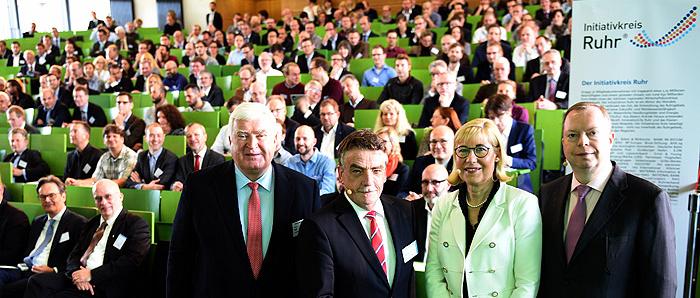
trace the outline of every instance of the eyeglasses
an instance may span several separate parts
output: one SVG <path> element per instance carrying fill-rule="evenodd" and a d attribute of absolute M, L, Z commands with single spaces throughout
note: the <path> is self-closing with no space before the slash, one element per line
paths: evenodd
<path fill-rule="evenodd" d="M 39 193 L 38 197 L 40 201 L 46 200 L 47 198 L 51 200 L 52 200 L 58 196 L 58 193 L 51 193 L 47 194 L 44 195 L 40 194 Z"/>
<path fill-rule="evenodd" d="M 478 145 L 474 147 L 460 146 L 455 149 L 455 153 L 457 157 L 462 158 L 467 158 L 472 150 L 477 158 L 483 158 L 487 156 L 489 152 L 490 148 L 484 145 Z"/>
<path fill-rule="evenodd" d="M 437 186 L 442 183 L 446 181 L 446 179 L 442 179 L 444 180 L 422 180 L 421 183 L 423 186 L 434 185 L 432 186 Z"/>

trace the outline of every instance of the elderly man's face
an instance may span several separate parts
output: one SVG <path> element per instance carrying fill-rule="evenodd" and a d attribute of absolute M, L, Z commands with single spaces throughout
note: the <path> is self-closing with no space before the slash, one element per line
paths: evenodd
<path fill-rule="evenodd" d="M 116 211 L 122 209 L 123 200 L 123 196 L 119 190 L 117 183 L 110 183 L 107 181 L 98 181 L 98 183 L 94 186 L 93 191 L 93 195 L 97 209 L 98 209 L 103 219 L 107 220 L 113 216 Z"/>
<path fill-rule="evenodd" d="M 421 184 L 421 188 L 424 199 L 429 202 L 433 202 L 433 200 L 446 193 L 449 188 L 449 184 L 447 181 L 447 171 L 445 170 L 441 171 L 437 170 L 432 170 L 425 169 L 422 175 Z"/>
<path fill-rule="evenodd" d="M 500 61 L 500 60 L 493 63 L 493 69 L 492 69 L 494 77 L 497 81 L 507 80 L 510 72 L 510 66 L 508 62 L 506 61 Z"/>
<path fill-rule="evenodd" d="M 275 154 L 277 137 L 277 133 L 274 122 L 270 123 L 261 119 L 253 120 L 234 120 L 231 125 L 232 157 L 235 163 L 241 170 L 245 174 L 249 177 L 259 177 L 268 169 Z"/>
<path fill-rule="evenodd" d="M 61 192 L 58 186 L 54 183 L 45 183 L 39 188 L 38 193 L 38 197 L 40 201 L 42 207 L 45 212 L 53 216 L 57 215 L 65 206 L 66 199 L 65 192 Z"/>
<path fill-rule="evenodd" d="M 555 54 L 550 53 L 546 53 L 542 58 L 542 64 L 543 72 L 548 74 L 559 73 L 560 71 L 561 66 L 562 62 L 561 57 Z"/>
<path fill-rule="evenodd" d="M 363 150 L 355 149 L 344 153 L 338 173 L 338 179 L 345 189 L 348 196 L 353 202 L 364 209 L 369 210 L 374 206 L 379 199 L 386 179 L 386 167 L 388 158 L 385 152 L 378 150 Z"/>
<path fill-rule="evenodd" d="M 569 113 L 564 121 L 562 142 L 564 155 L 575 172 L 588 173 L 595 173 L 605 163 L 610 163 L 610 155 L 614 137 L 609 120 L 605 118 L 603 114 L 599 109 L 591 107 L 583 110 L 576 110 Z"/>
<path fill-rule="evenodd" d="M 42 93 L 41 101 L 43 106 L 48 109 L 52 109 L 56 103 L 56 99 L 52 89 L 45 89 Z"/>
<path fill-rule="evenodd" d="M 450 95 L 454 93 L 456 89 L 456 81 L 447 73 L 441 73 L 434 77 L 434 83 L 436 87 L 437 91 L 441 96 L 445 96 Z"/>

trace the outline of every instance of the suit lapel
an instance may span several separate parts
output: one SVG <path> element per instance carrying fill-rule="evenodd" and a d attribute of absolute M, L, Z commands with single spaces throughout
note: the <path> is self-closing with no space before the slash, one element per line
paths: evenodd
<path fill-rule="evenodd" d="M 353 240 L 365 259 L 369 264 L 372 269 L 384 282 L 388 284 L 385 273 L 382 268 L 367 236 L 367 235 L 354 210 L 342 193 L 336 199 L 335 209 L 338 214 L 339 212 L 337 219 Z"/>
<path fill-rule="evenodd" d="M 37 218 L 35 222 L 33 223 L 34 229 L 31 230 L 30 233 L 29 241 L 27 251 L 27 255 L 29 255 L 35 246 L 38 239 L 39 238 L 45 224 L 48 219 L 48 216 L 49 215 L 45 214 L 38 218 Z M 30 221 L 33 219 L 29 219 Z"/>
<path fill-rule="evenodd" d="M 388 224 L 388 228 L 391 234 L 395 252 L 395 265 L 394 263 L 395 271 L 394 278 L 391 284 L 396 285 L 402 273 L 401 269 L 405 266 L 401 266 L 404 262 L 403 252 L 404 244 L 413 240 L 409 239 L 403 239 L 403 231 L 412 224 L 410 223 L 403 222 L 402 217 L 399 210 L 396 209 L 392 201 L 382 197 L 382 203 Z"/>
<path fill-rule="evenodd" d="M 292 227 L 287 225 L 290 221 L 289 216 L 291 212 L 291 207 L 294 202 L 292 201 L 293 195 L 292 196 L 294 186 L 289 182 L 288 178 L 281 169 L 280 166 L 273 162 L 271 166 L 273 170 L 274 193 L 273 196 L 274 200 L 273 207 L 273 224 L 271 236 L 266 255 L 263 261 L 262 271 L 266 268 L 265 263 L 273 262 L 270 256 L 277 250 L 279 245 L 278 242 L 288 238 L 292 230 Z"/>
<path fill-rule="evenodd" d="M 192 173 L 194 170 L 194 153 L 191 151 L 189 151 L 185 156 L 185 161 L 186 173 Z"/>
<path fill-rule="evenodd" d="M 626 198 L 621 192 L 627 188 L 626 174 L 618 167 L 614 166 L 613 172 L 602 193 L 599 200 L 585 225 L 572 256 L 572 261 L 587 245 L 603 228 L 608 222 Z"/>
<path fill-rule="evenodd" d="M 552 227 L 557 227 L 550 231 L 555 234 L 548 237 L 555 240 L 557 257 L 562 264 L 567 264 L 566 258 L 564 236 L 563 237 L 564 229 L 564 221 L 567 216 L 566 203 L 569 197 L 570 187 L 572 179 L 572 175 L 570 174 L 563 179 L 562 185 L 554 188 L 546 207 L 542 209 L 543 218 L 547 218 L 553 221 Z"/>
<path fill-rule="evenodd" d="M 252 271 L 247 253 L 247 249 L 242 232 L 242 228 L 240 220 L 238 202 L 234 165 L 232 161 L 226 163 L 227 167 L 220 168 L 224 170 L 218 175 L 219 179 L 213 185 L 216 194 L 215 198 L 218 206 L 218 212 L 220 212 L 226 230 L 230 235 L 229 239 L 232 239 L 233 245 L 237 248 L 233 252 L 239 252 L 238 256 L 241 264 L 247 264 L 252 278 Z"/>

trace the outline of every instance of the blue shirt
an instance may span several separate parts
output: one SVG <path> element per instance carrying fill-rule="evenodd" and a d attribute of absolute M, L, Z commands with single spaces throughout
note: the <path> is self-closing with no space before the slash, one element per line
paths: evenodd
<path fill-rule="evenodd" d="M 336 187 L 335 162 L 334 160 L 322 154 L 314 147 L 314 153 L 311 158 L 306 162 L 303 161 L 300 154 L 296 154 L 287 160 L 285 166 L 301 173 L 312 179 L 316 180 L 320 185 L 320 195 L 334 192 Z"/>
<path fill-rule="evenodd" d="M 258 192 L 260 198 L 260 202 L 262 226 L 262 239 L 263 257 L 265 256 L 269 245 L 273 226 L 274 206 L 274 178 L 272 166 L 270 166 L 266 172 L 256 181 L 259 185 Z M 248 205 L 249 199 L 252 191 L 248 184 L 251 180 L 247 178 L 237 166 L 235 166 L 235 172 L 236 188 L 240 221 L 244 240 L 247 244 Z"/>
<path fill-rule="evenodd" d="M 163 80 L 163 84 L 167 87 L 168 91 L 182 91 L 184 88 L 188 83 L 187 79 L 182 75 L 182 74 L 178 73 L 173 76 L 166 76 Z"/>
<path fill-rule="evenodd" d="M 154 153 L 152 153 L 149 151 L 146 153 L 148 158 L 149 165 L 149 169 L 150 173 L 154 176 L 155 179 L 158 179 L 158 177 L 155 177 L 156 166 L 157 160 L 162 152 L 163 152 L 163 148 L 162 146 L 159 150 Z M 143 183 L 140 183 L 136 185 L 133 187 L 137 189 L 142 189 Z"/>
<path fill-rule="evenodd" d="M 384 87 L 389 80 L 397 76 L 396 71 L 392 68 L 386 65 L 380 69 L 377 69 L 376 66 L 364 72 L 362 82 L 362 86 L 379 87 Z"/>

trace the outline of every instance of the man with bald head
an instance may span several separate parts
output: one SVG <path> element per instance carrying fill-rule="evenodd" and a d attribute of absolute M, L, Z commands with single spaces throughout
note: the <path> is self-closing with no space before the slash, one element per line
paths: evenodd
<path fill-rule="evenodd" d="M 335 166 L 334 160 L 319 151 L 316 147 L 317 141 L 314 131 L 310 126 L 302 125 L 297 128 L 294 135 L 295 147 L 298 153 L 294 155 L 286 161 L 285 165 L 289 168 L 297 171 L 318 182 L 320 186 L 320 195 L 334 192 L 336 183 Z"/>
<path fill-rule="evenodd" d="M 176 175 L 173 183 L 171 189 L 175 191 L 182 191 L 183 185 L 189 174 L 205 168 L 223 163 L 225 159 L 223 155 L 209 149 L 206 144 L 207 138 L 207 134 L 205 128 L 200 124 L 195 122 L 186 126 L 185 133 L 187 145 L 190 150 L 183 156 L 178 159 Z"/>
<path fill-rule="evenodd" d="M 439 164 L 431 164 L 423 170 L 421 181 L 421 193 L 418 194 L 411 191 L 405 199 L 412 202 L 413 210 L 417 225 L 416 228 L 416 236 L 419 247 L 424 248 L 425 254 L 421 253 L 417 256 L 417 260 L 421 260 L 425 262 L 429 245 L 429 238 L 431 226 L 433 208 L 437 203 L 440 197 L 448 192 L 450 186 L 447 181 L 448 173 L 446 168 Z"/>
<path fill-rule="evenodd" d="M 478 90 L 472 102 L 475 103 L 480 103 L 497 93 L 499 83 L 509 81 L 513 70 L 511 67 L 511 61 L 504 57 L 498 57 L 493 61 L 492 68 L 492 79 L 489 81 L 481 81 L 482 86 Z M 522 86 L 522 85 L 516 83 L 516 93 L 514 99 L 519 99 L 523 100 L 527 98 L 527 94 Z"/>
<path fill-rule="evenodd" d="M 229 123 L 231 127 L 231 150 L 232 160 L 191 174 L 185 184 L 174 222 L 168 264 L 166 297 L 294 297 L 297 286 L 294 277 L 296 264 L 293 252 L 301 222 L 319 207 L 319 190 L 317 182 L 297 172 L 272 162 L 275 155 L 279 129 L 272 114 L 266 106 L 258 103 L 242 103 L 232 112 Z"/>
<path fill-rule="evenodd" d="M 537 108 L 550 110 L 559 109 L 564 109 L 568 108 L 569 74 L 561 71 L 562 59 L 560 52 L 553 49 L 548 51 L 541 57 L 542 65 L 541 75 L 532 79 L 530 83 L 530 99 L 535 101 Z"/>
<path fill-rule="evenodd" d="M 127 211 L 123 206 L 124 195 L 119 191 L 119 185 L 113 181 L 106 179 L 101 179 L 93 185 L 92 192 L 99 215 L 95 216 L 86 224 L 76 245 L 69 257 L 65 271 L 58 273 L 49 273 L 34 275 L 29 279 L 25 297 L 81 297 L 94 295 L 98 297 L 132 297 L 137 296 L 135 289 L 140 288 L 134 285 L 139 284 L 139 269 L 149 250 L 151 241 L 150 227 L 144 219 Z"/>
<path fill-rule="evenodd" d="M 439 126 L 432 129 L 429 136 L 429 140 L 430 154 L 418 157 L 416 159 L 410 173 L 407 183 L 399 196 L 410 194 L 410 192 L 417 193 L 421 193 L 422 192 L 420 183 L 423 171 L 431 164 L 439 164 L 446 168 L 451 170 L 453 162 L 452 156 L 454 144 L 454 133 L 451 128 L 444 126 Z"/>
<path fill-rule="evenodd" d="M 50 88 L 44 88 L 41 93 L 42 95 L 40 99 L 41 105 L 38 109 L 37 117 L 34 122 L 34 126 L 39 127 L 49 126 L 56 127 L 62 127 L 64 122 L 69 122 L 71 118 L 69 111 L 63 104 L 57 102 L 54 90 Z"/>

